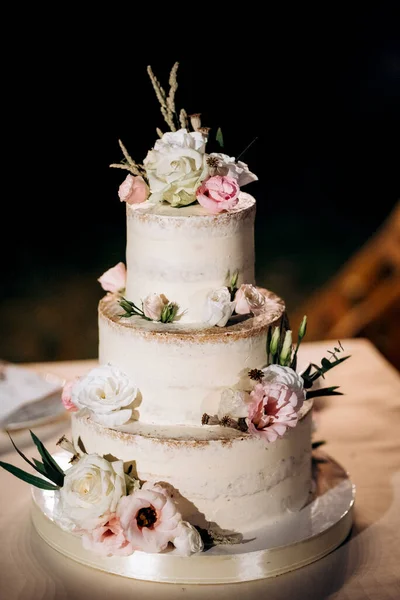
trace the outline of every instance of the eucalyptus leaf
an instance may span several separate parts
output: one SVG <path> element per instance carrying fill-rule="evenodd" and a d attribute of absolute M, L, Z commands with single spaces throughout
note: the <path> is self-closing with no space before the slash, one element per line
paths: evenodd
<path fill-rule="evenodd" d="M 41 489 L 48 490 L 58 490 L 59 486 L 51 484 L 40 478 L 30 474 L 10 464 L 0 461 L 0 466 L 18 478 L 32 485 Z"/>

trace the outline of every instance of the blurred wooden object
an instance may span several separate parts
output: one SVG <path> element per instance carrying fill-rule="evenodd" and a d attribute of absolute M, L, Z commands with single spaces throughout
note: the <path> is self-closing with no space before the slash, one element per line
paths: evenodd
<path fill-rule="evenodd" d="M 304 314 L 308 315 L 307 340 L 339 339 L 363 336 L 368 337 L 395 366 L 400 369 L 400 201 L 380 228 L 343 266 L 336 275 L 310 297 L 291 318 L 293 330 L 297 328 Z"/>

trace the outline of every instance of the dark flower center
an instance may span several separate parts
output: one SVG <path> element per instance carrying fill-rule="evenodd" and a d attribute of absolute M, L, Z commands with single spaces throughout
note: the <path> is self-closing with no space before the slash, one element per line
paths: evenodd
<path fill-rule="evenodd" d="M 157 515 L 155 510 L 152 506 L 148 506 L 150 507 L 143 508 L 138 511 L 136 518 L 138 526 L 142 528 L 146 527 L 150 528 L 157 520 Z"/>
<path fill-rule="evenodd" d="M 209 156 L 206 161 L 209 167 L 213 168 L 217 168 L 219 165 L 219 160 L 217 157 L 213 157 Z"/>

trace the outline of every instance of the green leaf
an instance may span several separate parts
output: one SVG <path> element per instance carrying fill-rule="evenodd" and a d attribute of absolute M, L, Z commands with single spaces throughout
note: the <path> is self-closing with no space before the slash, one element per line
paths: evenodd
<path fill-rule="evenodd" d="M 12 444 L 14 448 L 17 452 L 23 459 L 24 461 L 28 463 L 31 467 L 36 468 L 34 463 L 29 460 L 18 448 L 14 442 L 9 432 L 7 430 L 7 433 Z"/>
<path fill-rule="evenodd" d="M 325 372 L 331 369 L 331 365 L 332 363 L 326 358 L 322 358 L 321 363 L 322 367 Z"/>
<path fill-rule="evenodd" d="M 231 279 L 230 286 L 232 290 L 237 288 L 237 284 L 239 272 L 237 269 L 233 274 Z"/>
<path fill-rule="evenodd" d="M 161 319 L 160 319 L 162 323 L 168 323 L 173 322 L 176 316 L 179 309 L 179 308 L 178 304 L 171 302 L 165 306 L 163 310 L 161 315 Z"/>
<path fill-rule="evenodd" d="M 270 364 L 270 347 L 272 335 L 272 327 L 270 326 L 268 327 L 267 338 L 266 346 L 267 362 L 267 366 L 271 365 Z"/>
<path fill-rule="evenodd" d="M 326 444 L 326 441 L 320 440 L 322 441 L 316 441 L 312 443 L 312 449 L 315 449 L 321 446 Z"/>
<path fill-rule="evenodd" d="M 35 467 L 38 472 L 47 477 L 47 472 L 46 474 L 45 466 L 39 461 L 33 458 L 34 459 L 32 459 L 35 464 Z"/>
<path fill-rule="evenodd" d="M 304 380 L 308 380 L 310 376 L 311 372 L 312 365 L 310 363 L 307 368 L 301 375 L 301 376 Z"/>
<path fill-rule="evenodd" d="M 221 146 L 222 149 L 224 146 L 224 141 L 222 131 L 220 127 L 219 127 L 216 134 L 216 139 L 217 143 Z"/>
<path fill-rule="evenodd" d="M 347 356 L 340 358 L 333 361 L 332 362 L 325 358 L 322 359 L 321 363 L 322 367 L 320 369 L 322 375 L 336 366 L 341 363 L 350 358 L 350 356 Z"/>
<path fill-rule="evenodd" d="M 340 387 L 338 386 L 330 386 L 332 387 L 328 387 L 315 390 L 311 390 L 306 392 L 306 398 L 309 399 L 317 397 L 326 396 L 343 395 L 343 392 L 339 392 L 335 391 Z"/>
<path fill-rule="evenodd" d="M 18 448 L 11 437 L 11 435 L 7 432 L 11 442 L 14 448 L 21 457 L 26 462 L 38 472 L 42 475 L 48 478 L 49 478 L 46 469 L 45 465 L 35 459 L 34 458 L 32 463 Z"/>
<path fill-rule="evenodd" d="M 30 474 L 10 464 L 0 461 L 0 466 L 18 478 L 32 485 L 41 489 L 50 490 L 58 490 L 59 486 L 51 484 L 40 478 Z"/>
<path fill-rule="evenodd" d="M 37 436 L 30 430 L 31 437 L 37 448 L 43 460 L 44 466 L 46 470 L 47 477 L 59 486 L 62 487 L 64 480 L 65 475 L 63 471 L 44 446 Z"/>

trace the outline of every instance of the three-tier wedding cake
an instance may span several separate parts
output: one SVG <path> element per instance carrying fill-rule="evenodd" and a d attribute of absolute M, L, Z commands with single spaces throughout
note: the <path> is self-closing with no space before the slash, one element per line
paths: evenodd
<path fill-rule="evenodd" d="M 297 368 L 299 346 L 307 330 L 304 317 L 294 341 L 283 301 L 272 292 L 255 286 L 254 224 L 257 201 L 241 188 L 257 179 L 245 163 L 211 147 L 214 140 L 223 149 L 222 131 L 211 139 L 209 128 L 201 126 L 200 115 L 175 110 L 177 63 L 171 70 L 169 94 L 165 92 L 149 67 L 148 72 L 169 131 L 157 131 L 159 137 L 141 165 L 133 160 L 122 143 L 123 161 L 111 166 L 129 171 L 119 190 L 119 199 L 126 204 L 127 243 L 126 260 L 107 270 L 98 280 L 107 293 L 99 303 L 99 366 L 64 386 L 62 401 L 72 416 L 72 443 L 62 437 L 58 445 L 72 453 L 67 470 L 61 467 L 32 433 L 43 461 L 28 462 L 42 477 L 27 474 L 2 462 L 3 467 L 40 488 L 55 493 L 51 517 L 58 527 L 81 538 L 84 550 L 105 557 L 161 553 L 188 556 L 204 552 L 214 545 L 243 544 L 263 530 L 302 510 L 312 500 L 311 435 L 312 397 L 338 393 L 335 387 L 316 390 L 316 381 L 344 358 L 337 358 L 341 346 L 317 364 Z M 117 564 L 112 572 L 123 572 Z"/>

